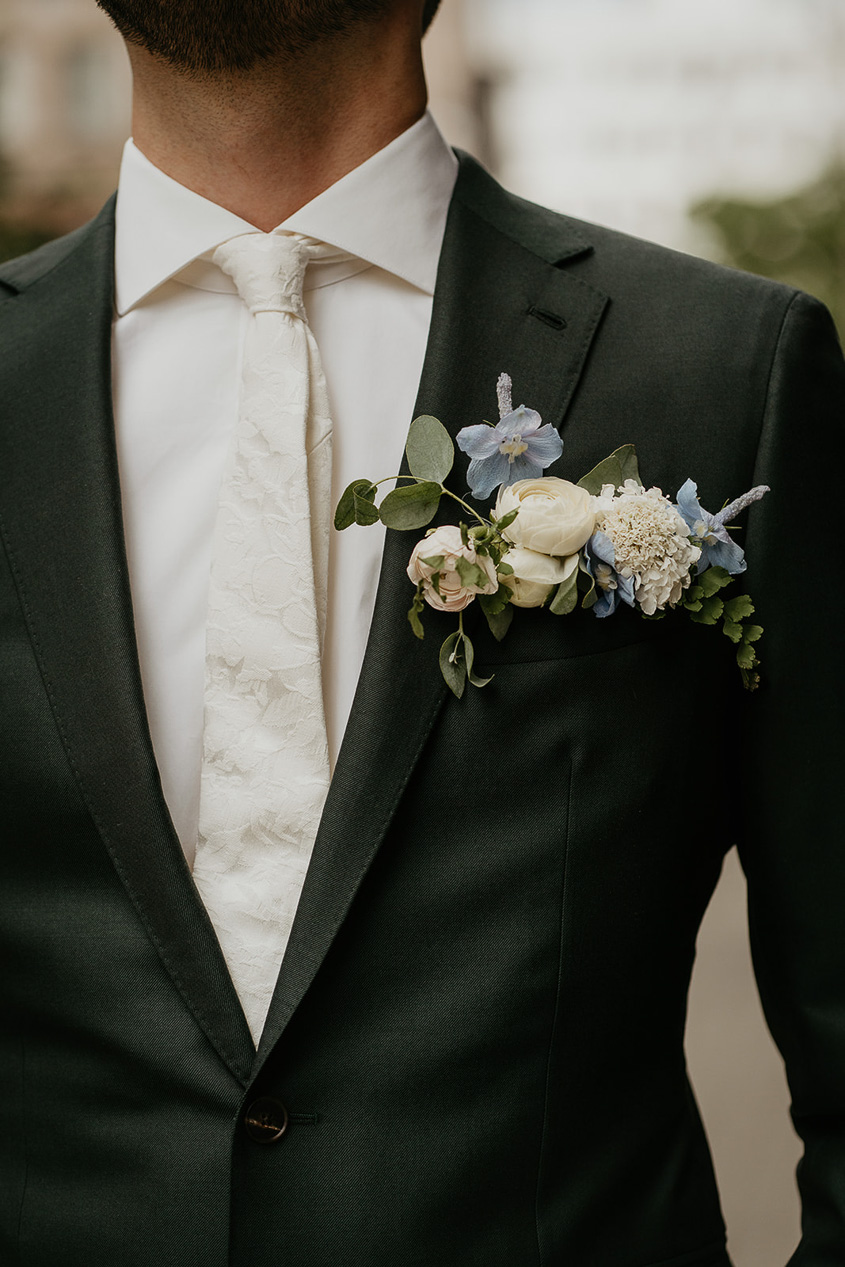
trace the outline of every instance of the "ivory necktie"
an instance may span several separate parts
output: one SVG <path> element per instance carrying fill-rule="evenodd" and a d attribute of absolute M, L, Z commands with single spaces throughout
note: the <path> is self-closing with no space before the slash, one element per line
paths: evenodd
<path fill-rule="evenodd" d="M 207 628 L 204 746 L 195 882 L 212 921 L 254 1039 L 258 1042 L 291 928 L 330 779 L 321 677 L 321 646 L 325 622 L 331 491 L 331 427 L 325 383 L 316 343 L 307 322 L 301 291 L 309 260 L 347 258 L 332 248 L 295 234 L 246 234 L 218 246 L 212 259 L 232 278 L 250 314 L 245 338 L 238 428 L 221 490 L 214 540 Z"/>

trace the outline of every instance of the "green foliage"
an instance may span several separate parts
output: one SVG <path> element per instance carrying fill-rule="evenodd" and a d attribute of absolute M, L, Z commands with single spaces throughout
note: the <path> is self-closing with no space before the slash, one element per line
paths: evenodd
<path fill-rule="evenodd" d="M 417 586 L 413 602 L 408 614 L 408 619 L 414 634 L 420 640 L 424 639 L 424 631 L 421 620 L 421 616 L 424 609 L 425 604 L 422 581 Z"/>
<path fill-rule="evenodd" d="M 478 600 L 494 638 L 499 642 L 503 640 L 509 629 L 513 618 L 514 609 L 510 602 L 511 592 L 507 586 L 500 585 L 496 593 L 491 595 L 481 595 Z"/>
<path fill-rule="evenodd" d="M 714 626 L 722 622 L 722 632 L 736 647 L 736 658 L 741 671 L 743 683 L 748 690 L 755 690 L 759 684 L 758 661 L 752 645 L 762 636 L 763 628 L 757 625 L 745 625 L 745 621 L 755 610 L 749 595 L 740 594 L 726 601 L 719 597 L 719 592 L 735 579 L 724 568 L 712 567 L 705 571 L 689 586 L 679 604 L 688 611 L 693 622 Z"/>
<path fill-rule="evenodd" d="M 579 591 L 578 587 L 579 569 L 575 567 L 570 576 L 560 584 L 550 604 L 550 611 L 556 615 L 568 615 L 574 610 L 577 604 Z"/>
<path fill-rule="evenodd" d="M 466 588 L 474 587 L 480 589 L 486 586 L 490 579 L 485 571 L 476 563 L 472 563 L 463 556 L 458 556 L 456 561 L 455 567 L 462 584 Z"/>
<path fill-rule="evenodd" d="M 724 609 L 726 620 L 733 622 L 740 622 L 749 616 L 755 611 L 754 606 L 749 596 L 745 594 L 741 594 L 725 602 Z"/>
<path fill-rule="evenodd" d="M 374 504 L 376 489 L 374 485 L 367 480 L 359 479 L 351 483 L 345 490 L 338 503 L 334 518 L 334 526 L 339 531 L 343 531 L 354 523 L 368 525 L 378 522 L 379 516 Z"/>
<path fill-rule="evenodd" d="M 418 416 L 411 424 L 406 449 L 409 466 L 412 473 L 418 479 L 442 484 L 450 472 L 454 462 L 454 447 L 448 432 L 438 419 L 429 415 Z"/>
<path fill-rule="evenodd" d="M 610 483 L 616 489 L 629 479 L 635 480 L 637 484 L 642 485 L 639 473 L 637 456 L 635 448 L 631 443 L 619 448 L 595 467 L 579 481 L 578 485 L 594 496 L 600 495 L 602 486 Z"/>
<path fill-rule="evenodd" d="M 427 481 L 424 481 L 396 488 L 384 498 L 379 508 L 378 515 L 388 528 L 400 530 L 418 529 L 428 524 L 436 513 L 443 490 L 440 484 Z"/>
<path fill-rule="evenodd" d="M 697 610 L 691 610 L 691 619 L 697 623 L 711 626 L 717 624 L 724 612 L 724 603 L 718 596 L 704 597 L 697 605 Z"/>
<path fill-rule="evenodd" d="M 493 678 L 480 679 L 474 672 L 474 650 L 472 642 L 464 632 L 462 620 L 459 629 L 447 637 L 442 645 L 439 656 L 441 672 L 449 688 L 458 699 L 462 698 L 467 680 L 476 687 L 482 687 L 488 684 Z"/>
<path fill-rule="evenodd" d="M 590 573 L 583 555 L 580 556 L 577 572 L 577 580 L 578 590 L 583 596 L 581 605 L 584 610 L 588 610 L 594 606 L 598 600 L 594 578 Z"/>
<path fill-rule="evenodd" d="M 840 329 L 845 329 L 845 169 L 845 164 L 835 163 L 815 181 L 784 198 L 758 202 L 711 197 L 690 210 L 694 219 L 714 230 L 720 242 L 722 262 L 801 288 L 820 298 L 830 309 Z"/>
<path fill-rule="evenodd" d="M 491 521 L 498 533 L 503 533 L 514 521 L 519 513 L 518 508 L 509 512 L 497 520 L 495 516 L 491 514 Z"/>

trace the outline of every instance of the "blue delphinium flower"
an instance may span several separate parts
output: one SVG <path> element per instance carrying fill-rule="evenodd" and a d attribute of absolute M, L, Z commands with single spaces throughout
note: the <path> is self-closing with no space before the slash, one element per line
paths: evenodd
<path fill-rule="evenodd" d="M 633 577 L 623 577 L 616 571 L 615 560 L 615 549 L 612 541 L 604 532 L 598 531 L 593 534 L 584 547 L 584 557 L 587 568 L 595 583 L 598 596 L 594 607 L 595 615 L 600 618 L 608 616 L 614 612 L 621 601 L 633 608 L 635 604 L 635 589 Z"/>
<path fill-rule="evenodd" d="M 732 575 L 739 575 L 747 569 L 743 550 L 730 536 L 725 524 L 746 508 L 763 497 L 769 490 L 768 486 L 758 486 L 734 501 L 716 514 L 712 514 L 701 507 L 697 497 L 697 485 L 689 478 L 677 494 L 677 508 L 691 530 L 691 535 L 703 551 L 696 568 L 699 574 L 712 566 L 720 566 Z"/>
<path fill-rule="evenodd" d="M 560 457 L 563 447 L 562 440 L 553 426 L 544 423 L 537 412 L 522 405 L 515 410 L 512 405 L 510 378 L 503 373 L 496 385 L 501 419 L 495 426 L 481 424 L 464 427 L 456 437 L 459 448 L 471 458 L 467 476 L 472 495 L 481 500 L 489 498 L 500 485 L 508 486 L 519 480 L 540 477 L 546 467 Z"/>

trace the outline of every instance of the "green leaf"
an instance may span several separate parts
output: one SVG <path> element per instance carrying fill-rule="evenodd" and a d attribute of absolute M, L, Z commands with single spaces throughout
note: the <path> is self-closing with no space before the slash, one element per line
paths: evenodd
<path fill-rule="evenodd" d="M 374 486 L 367 480 L 359 479 L 351 483 L 344 492 L 339 501 L 334 515 L 334 526 L 339 531 L 343 531 L 354 523 L 359 521 L 356 516 L 356 498 L 362 498 L 372 503 L 376 491 Z M 376 512 L 376 518 L 369 522 L 377 522 L 378 515 Z"/>
<path fill-rule="evenodd" d="M 449 688 L 457 698 L 461 698 L 464 692 L 466 681 L 466 666 L 462 653 L 463 633 L 456 631 L 445 639 L 440 651 L 439 660 L 441 672 Z"/>
<path fill-rule="evenodd" d="M 494 599 L 498 596 L 482 596 L 480 601 L 490 630 L 494 638 L 499 642 L 503 640 L 509 630 L 513 617 L 514 609 L 508 600 L 503 608 L 495 609 L 489 609 L 485 604 L 485 598 Z"/>
<path fill-rule="evenodd" d="M 749 625 L 744 627 L 744 641 L 750 644 L 757 642 L 761 637 L 763 633 L 763 627 L 756 625 Z"/>
<path fill-rule="evenodd" d="M 575 567 L 570 576 L 560 584 L 550 604 L 549 609 L 554 615 L 568 615 L 575 609 L 578 599 L 578 582 L 579 570 Z"/>
<path fill-rule="evenodd" d="M 462 634 L 464 653 L 465 653 L 466 669 L 468 679 L 472 685 L 480 688 L 486 686 L 492 680 L 492 676 L 488 678 L 481 678 L 476 675 L 473 670 L 474 662 L 474 648 L 470 639 L 466 634 Z"/>
<path fill-rule="evenodd" d="M 741 669 L 748 671 L 754 668 L 758 662 L 754 650 L 745 640 L 738 646 L 736 655 L 738 663 Z"/>
<path fill-rule="evenodd" d="M 722 600 L 715 596 L 712 596 L 703 600 L 701 611 L 691 613 L 691 619 L 697 623 L 708 625 L 713 625 L 717 624 L 723 613 L 724 607 Z"/>
<path fill-rule="evenodd" d="M 508 586 L 500 584 L 496 592 L 492 594 L 480 594 L 477 601 L 486 615 L 496 615 L 510 605 L 512 591 Z"/>
<path fill-rule="evenodd" d="M 379 509 L 379 516 L 386 527 L 401 530 L 417 529 L 425 526 L 430 522 L 437 510 L 442 492 L 441 485 L 431 482 L 421 482 L 395 489 L 384 498 Z"/>
<path fill-rule="evenodd" d="M 725 619 L 723 627 L 723 632 L 733 643 L 737 644 L 743 639 L 743 626 L 739 623 L 732 622 L 730 619 Z"/>
<path fill-rule="evenodd" d="M 415 596 L 407 617 L 411 626 L 413 632 L 416 637 L 421 640 L 424 638 L 424 631 L 420 617 L 425 605 L 425 601 L 423 595 L 423 586 L 421 582 L 417 587 Z"/>
<path fill-rule="evenodd" d="M 453 443 L 446 429 L 438 419 L 429 415 L 422 415 L 411 422 L 406 449 L 409 467 L 413 475 L 419 479 L 442 484 L 450 472 L 454 462 L 454 448 Z"/>
<path fill-rule="evenodd" d="M 726 569 L 719 567 L 711 567 L 695 579 L 697 584 L 701 588 L 706 598 L 710 598 L 730 583 L 733 579 Z"/>
<path fill-rule="evenodd" d="M 596 466 L 577 483 L 592 495 L 599 495 L 603 486 L 611 483 L 615 490 L 628 479 L 633 479 L 642 487 L 638 466 L 638 461 L 634 445 L 630 444 L 620 447 Z"/>
<path fill-rule="evenodd" d="M 429 567 L 435 572 L 439 572 L 442 568 L 446 556 L 442 555 L 431 556 L 424 558 L 420 557 L 420 562 Z"/>
<path fill-rule="evenodd" d="M 699 585 L 693 582 L 685 592 L 685 597 L 683 601 L 683 606 L 690 606 L 705 596 L 703 588 Z"/>
<path fill-rule="evenodd" d="M 471 562 L 462 556 L 458 556 L 455 567 L 462 584 L 466 588 L 473 586 L 482 588 L 488 584 L 490 579 L 486 572 L 477 564 Z"/>
<path fill-rule="evenodd" d="M 507 513 L 499 519 L 491 518 L 497 532 L 501 533 L 514 522 L 519 512 L 518 508 Z"/>
<path fill-rule="evenodd" d="M 371 486 L 369 490 L 365 490 L 360 493 L 356 491 L 353 495 L 355 522 L 362 526 L 369 526 L 379 521 L 379 510 L 374 504 L 371 494 L 375 494 L 375 489 Z"/>
<path fill-rule="evenodd" d="M 752 614 L 755 609 L 753 604 L 748 595 L 741 594 L 726 602 L 725 605 L 725 618 L 729 621 L 740 622 Z"/>
<path fill-rule="evenodd" d="M 584 595 L 581 605 L 583 609 L 588 610 L 595 605 L 598 600 L 594 578 L 592 577 L 582 554 L 579 560 L 579 567 L 577 572 L 578 580 L 578 590 Z"/>

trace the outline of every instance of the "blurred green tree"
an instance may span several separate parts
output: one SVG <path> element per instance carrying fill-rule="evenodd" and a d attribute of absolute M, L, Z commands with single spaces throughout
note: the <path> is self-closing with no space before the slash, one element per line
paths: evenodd
<path fill-rule="evenodd" d="M 813 183 L 782 199 L 763 202 L 713 198 L 700 202 L 691 209 L 692 218 L 713 231 L 719 241 L 723 263 L 796 286 L 818 297 L 830 308 L 840 332 L 845 333 L 845 165 L 835 163 Z"/>

